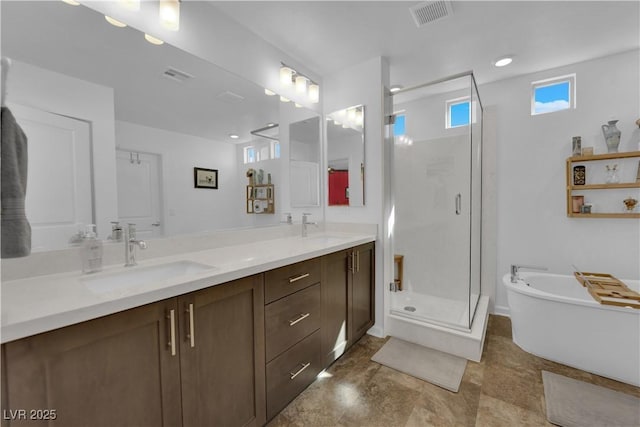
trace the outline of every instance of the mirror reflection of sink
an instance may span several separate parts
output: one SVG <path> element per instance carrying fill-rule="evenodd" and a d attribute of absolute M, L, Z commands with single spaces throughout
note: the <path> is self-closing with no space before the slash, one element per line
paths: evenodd
<path fill-rule="evenodd" d="M 89 290 L 98 293 L 106 293 L 121 289 L 143 284 L 149 284 L 154 282 L 182 276 L 190 276 L 216 268 L 208 265 L 184 260 L 160 265 L 144 267 L 133 267 L 121 272 L 90 277 L 83 277 L 81 280 Z"/>

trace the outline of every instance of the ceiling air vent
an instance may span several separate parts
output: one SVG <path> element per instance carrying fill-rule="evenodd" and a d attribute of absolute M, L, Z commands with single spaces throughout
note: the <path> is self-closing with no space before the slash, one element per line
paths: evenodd
<path fill-rule="evenodd" d="M 427 24 L 446 17 L 453 14 L 452 6 L 450 1 L 441 1 L 432 1 L 420 3 L 410 8 L 411 14 L 416 24 L 419 28 Z"/>
<path fill-rule="evenodd" d="M 244 100 L 244 97 L 240 95 L 230 91 L 225 91 L 218 94 L 216 97 L 222 101 L 229 103 L 238 103 Z"/>
<path fill-rule="evenodd" d="M 172 79 L 181 83 L 193 78 L 194 76 L 187 73 L 174 68 L 169 67 L 164 71 L 163 75 L 168 78 Z"/>

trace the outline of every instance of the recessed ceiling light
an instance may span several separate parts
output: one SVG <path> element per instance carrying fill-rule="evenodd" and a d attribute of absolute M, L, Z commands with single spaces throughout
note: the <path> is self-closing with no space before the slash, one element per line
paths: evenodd
<path fill-rule="evenodd" d="M 276 126 L 276 124 L 271 122 L 266 124 L 267 127 L 271 127 Z"/>
<path fill-rule="evenodd" d="M 235 134 L 229 134 L 229 137 L 232 139 L 238 139 L 239 137 L 239 135 Z"/>
<path fill-rule="evenodd" d="M 393 93 L 400 91 L 404 87 L 401 85 L 393 85 L 390 87 L 390 91 Z"/>
<path fill-rule="evenodd" d="M 156 45 L 160 45 L 164 44 L 164 41 L 161 40 L 150 35 L 145 33 L 144 37 L 148 42 L 153 44 Z"/>
<path fill-rule="evenodd" d="M 510 64 L 513 60 L 513 56 L 503 56 L 505 57 L 498 58 L 498 59 L 494 61 L 494 66 L 499 67 L 503 67 Z"/>
<path fill-rule="evenodd" d="M 122 28 L 127 26 L 126 24 L 113 18 L 109 16 L 105 15 L 105 20 L 112 25 Z"/>

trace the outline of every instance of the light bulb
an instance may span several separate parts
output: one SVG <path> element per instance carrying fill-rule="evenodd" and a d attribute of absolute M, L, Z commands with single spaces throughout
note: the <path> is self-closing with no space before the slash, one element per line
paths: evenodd
<path fill-rule="evenodd" d="M 122 28 L 127 26 L 127 25 L 109 16 L 105 15 L 105 20 L 112 25 Z"/>
<path fill-rule="evenodd" d="M 319 101 L 319 87 L 317 84 L 313 83 L 308 86 L 308 94 L 310 102 L 314 103 L 318 103 Z"/>
<path fill-rule="evenodd" d="M 180 22 L 180 4 L 179 0 L 160 0 L 159 7 L 159 19 L 161 24 L 166 28 L 172 31 L 178 31 Z"/>
<path fill-rule="evenodd" d="M 269 96 L 274 96 L 276 93 L 266 88 L 265 87 L 264 92 L 265 94 Z"/>
<path fill-rule="evenodd" d="M 286 86 L 290 86 L 292 83 L 293 70 L 291 68 L 284 66 L 283 65 L 280 69 L 280 81 L 282 85 Z"/>
<path fill-rule="evenodd" d="M 140 8 L 140 0 L 120 0 L 120 1 L 124 7 L 130 10 L 134 11 L 138 11 Z"/>
<path fill-rule="evenodd" d="M 300 75 L 295 78 L 295 82 L 296 92 L 299 93 L 305 93 L 307 89 L 307 83 L 308 79 L 305 77 Z"/>
<path fill-rule="evenodd" d="M 164 44 L 164 41 L 161 40 L 150 35 L 145 33 L 144 38 L 150 43 L 156 45 L 160 45 Z"/>

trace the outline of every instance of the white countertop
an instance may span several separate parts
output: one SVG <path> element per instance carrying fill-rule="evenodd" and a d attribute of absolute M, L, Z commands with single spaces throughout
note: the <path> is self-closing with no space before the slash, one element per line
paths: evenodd
<path fill-rule="evenodd" d="M 169 298 L 327 254 L 376 240 L 375 235 L 328 232 L 311 234 L 307 238 L 291 237 L 259 241 L 254 243 L 230 246 L 151 259 L 140 262 L 136 267 L 111 266 L 104 268 L 102 272 L 88 275 L 77 271 L 2 282 L 1 342 L 4 343 Z M 109 292 L 95 292 L 88 288 L 83 280 L 105 276 L 134 269 L 171 263 L 186 260 L 214 267 L 204 272 L 125 287 Z"/>

